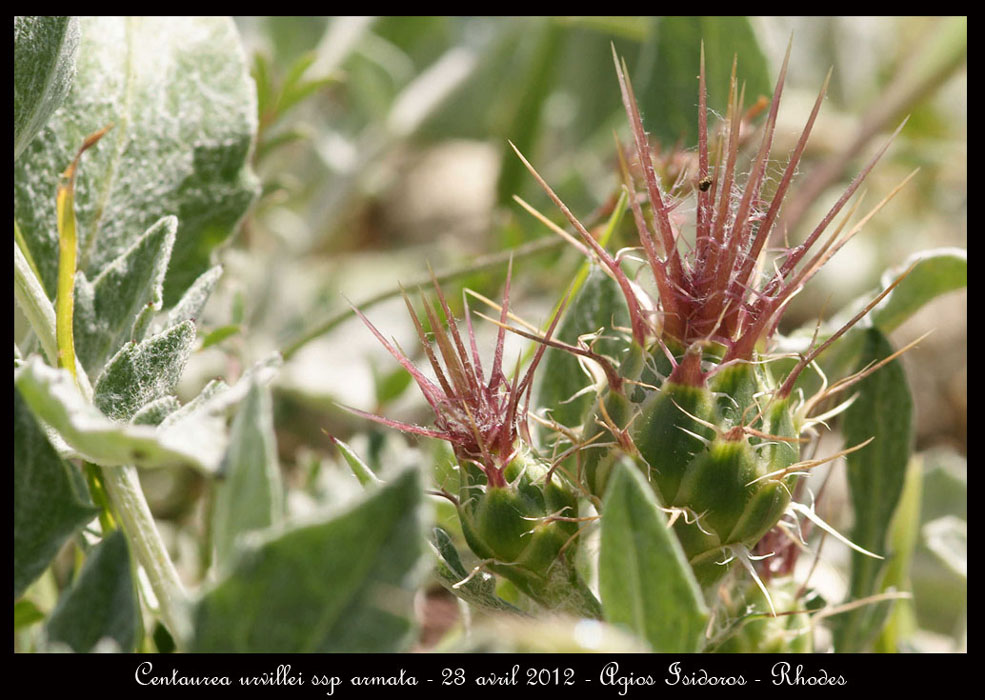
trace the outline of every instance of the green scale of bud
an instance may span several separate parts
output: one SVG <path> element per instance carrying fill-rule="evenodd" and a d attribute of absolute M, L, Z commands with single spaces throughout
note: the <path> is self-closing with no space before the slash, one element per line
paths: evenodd
<path fill-rule="evenodd" d="M 699 78 L 699 136 L 693 192 L 695 216 L 693 240 L 683 243 L 678 219 L 669 214 L 678 205 L 661 186 L 625 64 L 614 55 L 621 92 L 634 140 L 629 156 L 619 147 L 620 167 L 645 264 L 638 272 L 652 272 L 653 297 L 623 269 L 625 261 L 609 253 L 585 228 L 523 156 L 516 153 L 581 238 L 578 247 L 599 263 L 626 301 L 629 322 L 627 350 L 618 365 L 583 348 L 565 348 L 600 364 L 607 381 L 596 385 L 600 395 L 582 424 L 561 434 L 581 436 L 576 470 L 586 490 L 601 504 L 615 463 L 629 456 L 647 478 L 663 507 L 675 513 L 674 527 L 699 581 L 708 586 L 728 570 L 719 563 L 738 559 L 751 571 L 749 551 L 786 514 L 799 514 L 819 522 L 811 510 L 791 500 L 797 472 L 821 462 L 798 463 L 800 434 L 813 423 L 809 413 L 822 399 L 793 400 L 795 382 L 801 371 L 869 309 L 803 357 L 779 383 L 769 373 L 771 341 L 787 303 L 858 230 L 858 225 L 841 237 L 843 223 L 812 256 L 809 252 L 889 146 L 883 146 L 803 242 L 782 252 L 770 265 L 766 257 L 783 200 L 792 181 L 826 91 L 827 80 L 769 202 L 763 200 L 763 190 L 789 57 L 788 48 L 762 132 L 762 139 L 743 187 L 738 184 L 736 167 L 744 109 L 733 66 L 726 124 L 716 148 L 710 148 L 703 50 Z M 711 151 L 719 153 L 717 163 L 711 163 Z M 580 332 L 598 335 L 593 327 Z"/>
<path fill-rule="evenodd" d="M 680 512 L 674 527 L 701 583 L 708 584 L 720 578 L 728 568 L 719 565 L 727 546 L 740 545 L 750 549 L 787 512 L 795 476 L 784 471 L 798 460 L 797 431 L 789 398 L 770 399 L 777 392 L 764 367 L 742 361 L 720 369 L 705 385 L 699 372 L 687 371 L 688 364 L 703 360 L 696 345 L 694 351 L 686 355 L 671 375 L 654 389 L 630 391 L 632 399 L 619 392 L 606 390 L 587 420 L 582 432 L 598 431 L 598 425 L 629 426 L 621 438 L 608 429 L 608 439 L 627 446 L 664 506 Z M 610 473 L 623 450 L 585 450 L 581 469 L 587 490 L 602 499 Z M 624 370 L 641 355 L 638 348 L 619 369 Z M 648 372 L 642 385 L 653 386 L 655 372 Z M 760 428 L 753 430 L 746 425 L 755 419 Z M 706 353 L 712 361 L 721 359 Z"/>
<path fill-rule="evenodd" d="M 455 503 L 466 542 L 485 568 L 504 577 L 529 597 L 550 608 L 596 618 L 602 616 L 600 603 L 582 580 L 574 565 L 575 547 L 571 546 L 579 531 L 577 488 L 532 455 L 524 442 L 526 409 L 520 398 L 531 388 L 533 374 L 546 348 L 541 347 L 521 380 L 519 374 L 510 382 L 501 369 L 511 274 L 508 273 L 492 370 L 487 381 L 484 377 L 466 302 L 467 339 L 472 352 L 470 356 L 441 288 L 435 279 L 434 288 L 447 329 L 428 300 L 421 297 L 439 354 L 435 353 L 408 298 L 404 297 L 437 382 L 426 377 L 358 311 L 354 310 L 383 345 L 413 377 L 435 413 L 435 426 L 430 428 L 406 424 L 352 409 L 354 413 L 410 433 L 448 440 L 458 461 L 459 495 L 443 494 Z M 548 332 L 549 337 L 560 316 L 560 308 Z"/>
<path fill-rule="evenodd" d="M 574 489 L 540 461 L 522 452 L 508 463 L 503 473 L 505 485 L 491 485 L 482 470 L 469 464 L 463 469 L 458 511 L 464 536 L 471 550 L 486 561 L 487 568 L 509 580 L 527 595 L 552 609 L 568 610 L 576 614 L 598 617 L 601 612 L 598 602 L 582 582 L 575 568 L 573 541 L 579 531 L 577 497 Z"/>
<path fill-rule="evenodd" d="M 719 653 L 811 653 L 813 649 L 812 630 L 809 613 L 805 611 L 773 617 L 766 612 L 771 604 L 779 611 L 792 611 L 804 607 L 803 599 L 797 596 L 799 584 L 790 579 L 772 582 L 768 587 L 769 600 L 755 583 L 748 581 L 729 592 L 720 613 L 727 625 L 720 635 L 722 640 L 711 642 L 709 650 Z"/>

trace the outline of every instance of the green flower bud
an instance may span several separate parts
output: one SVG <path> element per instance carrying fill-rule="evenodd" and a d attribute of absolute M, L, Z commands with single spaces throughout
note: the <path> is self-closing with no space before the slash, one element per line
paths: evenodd
<path fill-rule="evenodd" d="M 813 649 L 810 618 L 806 612 L 789 615 L 771 616 L 769 603 L 760 588 L 753 581 L 748 581 L 730 592 L 722 615 L 728 625 L 722 633 L 724 639 L 718 644 L 711 644 L 711 650 L 720 653 L 811 653 Z M 795 597 L 800 585 L 795 581 L 788 579 L 771 583 L 768 589 L 774 607 L 779 612 L 803 609 L 805 604 Z"/>
<path fill-rule="evenodd" d="M 575 568 L 573 540 L 578 532 L 576 491 L 545 464 L 524 453 L 515 457 L 504 469 L 505 485 L 491 485 L 479 469 L 465 465 L 460 496 L 459 515 L 466 541 L 476 555 L 486 560 L 487 568 L 509 580 L 527 595 L 545 605 L 583 615 L 598 616 L 601 612 L 597 601 L 582 581 Z"/>
<path fill-rule="evenodd" d="M 734 545 L 750 548 L 776 524 L 789 506 L 794 477 L 783 471 L 797 460 L 796 431 L 789 398 L 776 398 L 767 372 L 760 366 L 741 361 L 722 368 L 706 382 L 702 373 L 688 371 L 687 364 L 701 362 L 701 355 L 691 350 L 661 385 L 645 392 L 639 404 L 616 392 L 608 391 L 600 399 L 594 415 L 586 422 L 585 431 L 604 414 L 613 426 L 628 426 L 625 432 L 637 465 L 645 474 L 664 507 L 680 512 L 674 526 L 700 582 L 710 585 L 728 570 L 718 563 L 728 559 L 727 547 Z M 622 449 L 618 447 L 606 450 L 586 450 L 584 468 L 586 489 L 601 498 L 610 472 Z M 619 444 L 619 436 L 609 431 L 609 436 Z M 711 354 L 706 362 L 720 359 Z M 757 429 L 748 427 L 755 421 Z"/>

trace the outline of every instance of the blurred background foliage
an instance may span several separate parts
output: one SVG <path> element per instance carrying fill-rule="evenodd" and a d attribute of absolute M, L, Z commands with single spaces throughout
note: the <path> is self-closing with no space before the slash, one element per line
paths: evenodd
<path fill-rule="evenodd" d="M 612 47 L 626 59 L 645 123 L 664 156 L 684 157 L 696 145 L 698 47 L 705 41 L 710 107 L 723 114 L 734 54 L 748 107 L 771 93 L 788 40 L 793 36 L 791 61 L 776 133 L 773 176 L 780 174 L 830 66 L 832 82 L 787 208 L 790 240 L 802 240 L 865 160 L 907 115 L 910 120 L 865 185 L 870 208 L 916 167 L 920 173 L 795 300 L 786 321 L 791 329 L 827 316 L 876 284 L 883 271 L 923 248 L 966 245 L 967 108 L 966 23 L 962 18 L 721 18 L 243 17 L 237 19 L 257 84 L 260 124 L 254 164 L 264 188 L 235 241 L 220 254 L 226 272 L 203 317 L 206 334 L 183 379 L 183 394 L 192 396 L 214 375 L 232 379 L 273 349 L 287 359 L 275 383 L 275 421 L 280 461 L 290 484 L 289 508 L 302 511 L 310 501 L 345 499 L 354 484 L 331 476 L 345 469 L 324 431 L 350 442 L 375 470 L 421 459 L 421 452 L 437 449 L 345 413 L 335 401 L 410 422 L 427 422 L 426 405 L 409 386 L 409 377 L 349 313 L 348 298 L 413 355 L 418 345 L 396 284 L 412 288 L 426 279 L 428 262 L 442 279 L 456 314 L 462 314 L 462 287 L 499 299 L 510 249 L 514 254 L 512 301 L 517 314 L 534 324 L 544 323 L 582 259 L 511 199 L 518 194 L 558 223 L 561 219 L 506 144 L 513 141 L 583 222 L 599 223 L 618 191 L 615 131 L 624 141 L 628 134 L 612 61 Z M 915 393 L 918 451 L 927 451 L 922 523 L 966 511 L 966 295 L 962 292 L 940 297 L 892 335 L 897 348 L 933 326 L 936 333 L 904 359 Z M 915 557 L 913 578 L 920 649 L 957 649 L 963 644 L 966 578 L 943 562 L 932 544 L 922 544 Z M 181 526 L 192 513 L 198 476 L 148 475 L 157 514 Z M 634 244 L 627 216 L 613 248 Z M 824 506 L 838 510 L 837 474 Z M 495 334 L 491 324 L 475 319 L 479 338 Z M 511 356 L 525 346 L 511 339 Z"/>

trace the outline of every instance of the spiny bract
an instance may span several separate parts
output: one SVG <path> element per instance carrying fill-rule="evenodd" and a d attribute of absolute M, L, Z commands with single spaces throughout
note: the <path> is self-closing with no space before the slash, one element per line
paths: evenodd
<path fill-rule="evenodd" d="M 763 201 L 763 188 L 789 56 L 788 48 L 756 153 L 743 188 L 737 184 L 736 167 L 743 109 L 733 67 L 725 136 L 719 140 L 715 165 L 710 164 L 704 60 L 702 49 L 699 83 L 699 138 L 694 193 L 696 200 L 693 244 L 685 243 L 671 213 L 672 205 L 657 178 L 646 133 L 624 65 L 616 57 L 616 70 L 633 137 L 636 171 L 642 175 L 646 209 L 641 205 L 637 185 L 620 147 L 621 172 L 640 241 L 653 298 L 624 270 L 625 261 L 606 252 L 518 151 L 520 158 L 583 239 L 580 248 L 598 261 L 623 294 L 630 319 L 624 354 L 616 364 L 601 359 L 608 381 L 600 382 L 598 399 L 581 426 L 570 426 L 586 448 L 577 456 L 579 479 L 600 504 L 611 472 L 617 461 L 631 458 L 647 477 L 662 504 L 674 513 L 676 531 L 701 583 L 713 583 L 728 569 L 721 564 L 737 559 L 752 572 L 748 552 L 783 517 L 801 515 L 817 520 L 812 511 L 790 501 L 797 478 L 820 461 L 798 462 L 802 436 L 818 419 L 810 413 L 822 400 L 860 379 L 854 376 L 805 401 L 793 390 L 799 373 L 861 316 L 803 357 L 781 381 L 771 373 L 771 342 L 786 304 L 869 217 L 841 236 L 845 222 L 808 258 L 808 254 L 889 145 L 885 145 L 865 167 L 805 240 L 765 264 L 767 245 L 826 91 L 826 81 L 770 201 Z"/>
<path fill-rule="evenodd" d="M 578 499 L 587 494 L 600 509 L 611 472 L 619 460 L 631 460 L 647 477 L 662 505 L 674 514 L 675 531 L 700 583 L 711 585 L 725 573 L 729 561 L 740 560 L 766 593 L 751 564 L 751 548 L 784 517 L 805 516 L 832 532 L 810 509 L 791 500 L 796 481 L 804 471 L 826 460 L 799 461 L 801 436 L 825 416 L 812 415 L 821 401 L 845 389 L 884 363 L 836 383 L 806 400 L 794 389 L 797 376 L 832 342 L 863 316 L 892 286 L 837 333 L 805 355 L 780 381 L 772 376 L 770 346 L 786 303 L 886 200 L 842 236 L 844 221 L 811 258 L 806 256 L 888 146 L 888 142 L 867 165 L 802 244 L 784 251 L 769 267 L 764 264 L 769 239 L 826 91 L 824 86 L 769 203 L 762 200 L 763 187 L 789 55 L 788 48 L 759 145 L 743 189 L 735 182 L 743 103 L 733 69 L 728 114 L 715 165 L 710 164 L 703 51 L 699 81 L 699 139 L 694 193 L 697 201 L 693 245 L 686 248 L 656 174 L 650 147 L 624 66 L 616 57 L 616 70 L 633 135 L 636 169 L 642 176 L 646 209 L 641 205 L 633 175 L 620 147 L 621 171 L 655 297 L 626 273 L 623 260 L 606 252 L 518 151 L 518 155 L 584 241 L 575 244 L 599 264 L 626 299 L 630 328 L 609 328 L 608 337 L 626 330 L 619 360 L 611 360 L 583 342 L 577 346 L 551 339 L 567 301 L 561 303 L 543 337 L 507 326 L 511 270 L 507 278 L 491 375 L 485 380 L 466 302 L 466 318 L 470 355 L 436 279 L 433 284 L 445 322 L 421 296 L 441 363 L 409 301 L 405 299 L 437 383 L 427 378 L 359 312 L 355 311 L 391 354 L 412 374 L 436 416 L 431 429 L 356 412 L 393 427 L 450 442 L 459 464 L 459 494 L 443 494 L 456 504 L 465 540 L 486 568 L 511 580 L 518 588 L 549 608 L 599 616 L 600 605 L 575 569 L 572 544 L 579 532 Z M 598 371 L 597 398 L 578 425 L 556 426 L 572 445 L 550 463 L 538 457 L 526 426 L 533 374 L 548 346 L 568 351 Z M 521 380 L 519 366 L 511 382 L 501 368 L 505 329 L 540 342 L 535 357 Z M 567 455 L 575 469 L 557 469 Z"/>

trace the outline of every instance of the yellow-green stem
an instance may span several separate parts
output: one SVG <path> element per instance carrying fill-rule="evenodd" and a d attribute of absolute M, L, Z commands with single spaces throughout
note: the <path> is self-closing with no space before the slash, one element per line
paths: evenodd
<path fill-rule="evenodd" d="M 111 516 L 115 514 L 139 563 L 146 573 L 163 623 L 178 644 L 187 638 L 187 620 L 185 606 L 187 594 L 164 544 L 143 493 L 135 467 L 121 466 L 100 468 L 99 480 L 108 498 L 107 506 L 112 506 L 113 513 L 105 513 L 100 520 L 105 528 L 113 523 Z M 83 368 L 77 365 L 74 349 L 73 330 L 73 303 L 77 253 L 76 221 L 74 211 L 74 179 L 82 153 L 98 141 L 112 126 L 108 126 L 88 137 L 74 160 L 62 175 L 56 199 L 60 251 L 56 307 L 54 315 L 58 365 L 67 368 L 86 399 L 92 401 L 92 390 Z M 41 325 L 34 329 L 39 338 L 51 337 L 50 314 L 43 309 L 28 320 Z M 25 276 L 32 275 L 26 261 L 16 270 Z M 36 284 L 25 283 L 25 288 L 40 285 L 35 279 Z M 43 303 L 31 297 L 42 308 Z"/>
<path fill-rule="evenodd" d="M 57 221 L 59 236 L 59 257 L 56 304 L 56 335 L 59 367 L 66 368 L 77 382 L 73 333 L 74 292 L 77 252 L 77 239 L 74 212 L 74 179 L 76 159 L 63 176 L 57 192 Z"/>
<path fill-rule="evenodd" d="M 88 136 L 72 162 L 61 175 L 56 197 L 57 225 L 59 237 L 59 256 L 56 303 L 56 334 L 59 367 L 67 368 L 74 380 L 78 383 L 73 333 L 74 287 L 77 264 L 78 245 L 74 204 L 74 193 L 75 177 L 82 154 L 101 139 L 104 134 L 112 128 L 111 124 Z"/>

